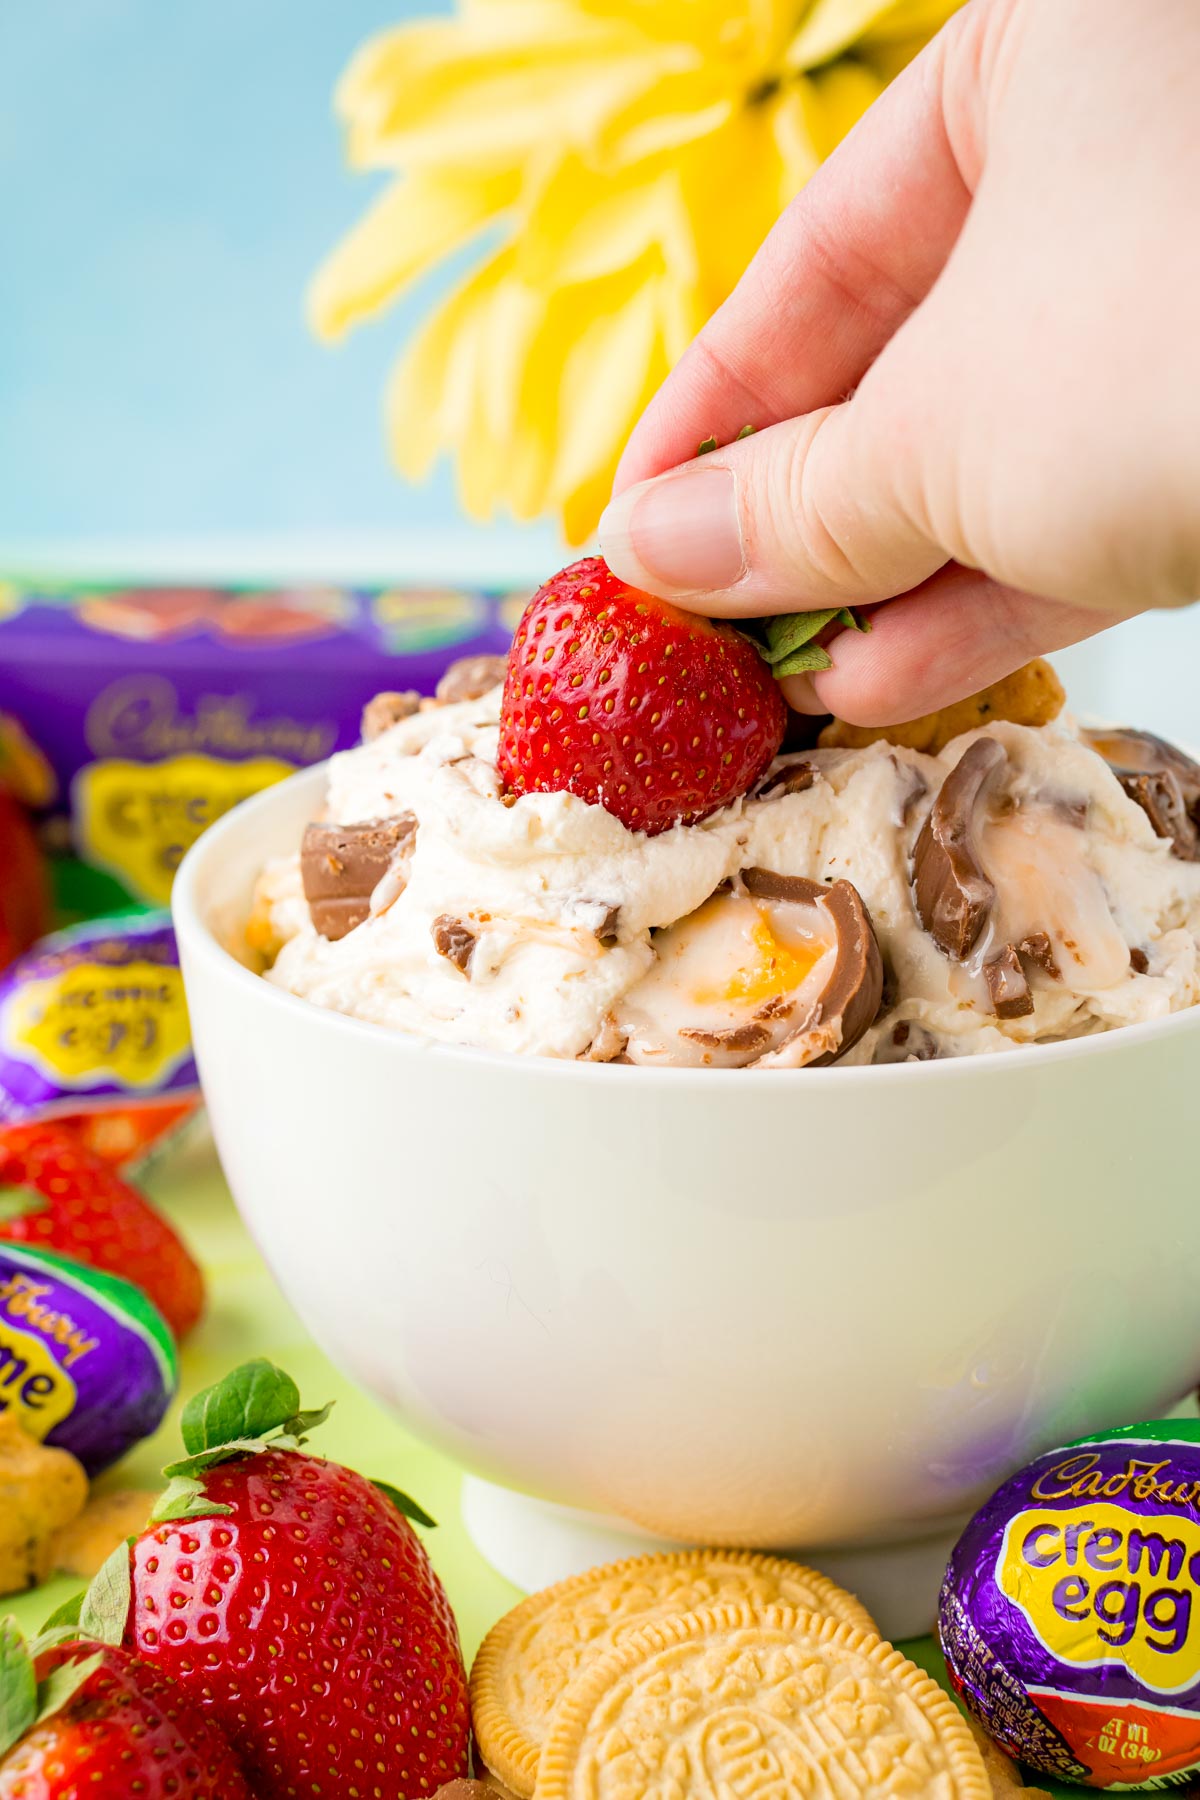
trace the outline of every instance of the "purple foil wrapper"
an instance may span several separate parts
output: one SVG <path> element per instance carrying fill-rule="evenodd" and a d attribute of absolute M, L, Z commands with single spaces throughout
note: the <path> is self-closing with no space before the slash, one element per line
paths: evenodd
<path fill-rule="evenodd" d="M 21 1121 L 55 1112 L 73 1113 L 99 1106 L 150 1102 L 197 1093 L 198 1081 L 175 935 L 166 915 L 153 913 L 98 920 L 51 935 L 0 975 L 0 1121 Z"/>
<path fill-rule="evenodd" d="M 161 588 L 11 583 L 0 585 L 0 708 L 19 722 L 40 765 L 25 771 L 30 787 L 44 795 L 51 842 L 69 842 L 83 861 L 113 877 L 125 894 L 148 905 L 165 905 L 178 862 L 204 827 L 250 793 L 358 741 L 361 708 L 380 689 L 432 691 L 447 665 L 461 655 L 505 652 L 527 595 L 410 588 Z"/>
<path fill-rule="evenodd" d="M 13 1411 L 23 1428 L 39 1441 L 71 1451 L 91 1476 L 100 1472 L 158 1427 L 178 1384 L 177 1362 L 170 1332 L 158 1312 L 138 1289 L 123 1281 L 46 1252 L 0 1242 L 0 1411 Z"/>
<path fill-rule="evenodd" d="M 1047 1775 L 1096 1787 L 1163 1789 L 1187 1784 L 1200 1764 L 1200 1426 L 1188 1420 L 1138 1425 L 1051 1451 L 1016 1474 L 976 1514 L 953 1553 L 939 1603 L 939 1635 L 951 1677 L 965 1703 L 1006 1751 Z"/>

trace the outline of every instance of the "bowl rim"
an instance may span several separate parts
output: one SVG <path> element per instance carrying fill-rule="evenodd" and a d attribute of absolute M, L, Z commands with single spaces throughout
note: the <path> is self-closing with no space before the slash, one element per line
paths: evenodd
<path fill-rule="evenodd" d="M 432 1055 L 440 1060 L 509 1072 L 524 1071 L 545 1080 L 621 1081 L 686 1087 L 736 1077 L 737 1085 L 778 1088 L 786 1080 L 884 1085 L 915 1080 L 931 1085 L 964 1078 L 981 1067 L 993 1070 L 993 1079 L 1084 1057 L 1116 1054 L 1144 1043 L 1200 1032 L 1200 1003 L 1169 1015 L 1076 1038 L 1026 1046 L 1017 1050 L 915 1062 L 785 1070 L 659 1068 L 530 1055 L 451 1043 L 337 1012 L 291 993 L 246 967 L 219 939 L 199 903 L 196 891 L 210 862 L 220 859 L 225 839 L 256 813 L 269 814 L 285 794 L 316 783 L 329 764 L 326 758 L 242 800 L 202 833 L 183 857 L 172 887 L 171 910 L 176 933 L 191 959 L 259 1004 L 306 1021 L 310 1029 L 379 1046 L 381 1055 Z"/>

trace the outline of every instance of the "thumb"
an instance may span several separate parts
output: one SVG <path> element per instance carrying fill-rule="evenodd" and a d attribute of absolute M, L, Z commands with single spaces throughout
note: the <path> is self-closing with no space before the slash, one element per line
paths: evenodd
<path fill-rule="evenodd" d="M 919 585 L 950 558 L 923 520 L 922 446 L 930 441 L 929 384 L 909 355 L 897 354 L 905 330 L 889 345 L 850 400 L 771 427 L 620 492 L 606 508 L 599 525 L 600 549 L 613 572 L 630 584 L 711 616 L 741 617 L 891 598 Z"/>

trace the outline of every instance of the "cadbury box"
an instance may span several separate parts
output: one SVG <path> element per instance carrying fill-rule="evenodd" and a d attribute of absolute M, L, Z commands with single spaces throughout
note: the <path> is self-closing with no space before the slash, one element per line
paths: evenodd
<path fill-rule="evenodd" d="M 110 906 L 126 898 L 162 905 L 184 852 L 206 827 L 247 795 L 358 741 L 361 707 L 381 688 L 431 692 L 449 663 L 462 655 L 505 651 L 527 594 L 406 587 L 160 586 L 0 581 L 0 712 L 17 721 L 28 789 L 40 795 L 47 845 L 74 854 L 112 880 Z"/>

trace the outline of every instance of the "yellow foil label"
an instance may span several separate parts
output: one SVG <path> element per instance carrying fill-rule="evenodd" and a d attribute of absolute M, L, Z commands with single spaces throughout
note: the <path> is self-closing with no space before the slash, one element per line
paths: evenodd
<path fill-rule="evenodd" d="M 140 900 L 160 904 L 168 900 L 174 875 L 185 852 L 209 825 L 246 797 L 294 773 L 298 765 L 268 755 L 238 762 L 222 761 L 198 752 L 150 762 L 111 759 L 84 766 L 74 780 L 73 799 L 81 850 L 86 859 L 116 875 Z"/>
<path fill-rule="evenodd" d="M 45 1343 L 33 1333 L 21 1331 L 0 1317 L 0 1412 L 14 1412 L 24 1430 L 39 1441 L 69 1416 L 75 1406 L 77 1390 L 72 1379 L 53 1357 Z"/>
<path fill-rule="evenodd" d="M 1123 1662 L 1147 1689 L 1166 1695 L 1192 1686 L 1200 1676 L 1200 1618 L 1194 1618 L 1200 1582 L 1200 1523 L 1176 1514 L 1138 1514 L 1102 1501 L 1065 1510 L 1031 1509 L 1017 1514 L 1007 1526 L 997 1565 L 997 1585 L 1025 1616 L 1040 1642 L 1061 1663 L 1090 1668 L 1104 1662 Z"/>
<path fill-rule="evenodd" d="M 80 962 L 48 976 L 23 983 L 12 992 L 0 1017 L 0 1041 L 14 1054 L 35 1064 L 60 1087 L 85 1090 L 105 1082 L 131 1089 L 154 1088 L 190 1053 L 190 1028 L 180 968 L 137 959 L 119 966 L 98 962 Z"/>

